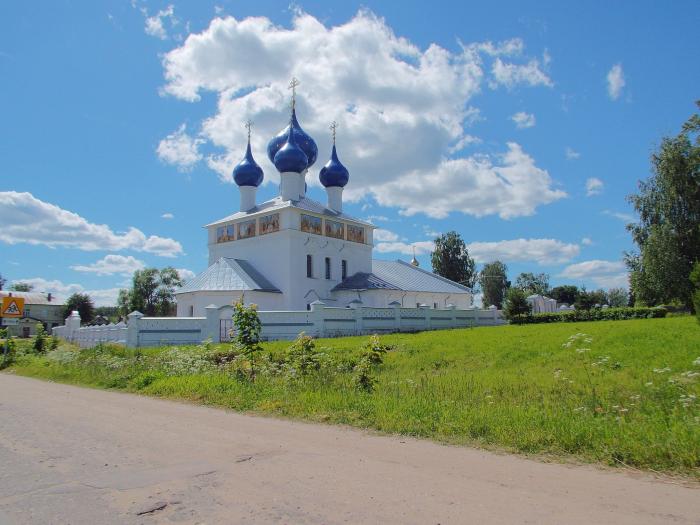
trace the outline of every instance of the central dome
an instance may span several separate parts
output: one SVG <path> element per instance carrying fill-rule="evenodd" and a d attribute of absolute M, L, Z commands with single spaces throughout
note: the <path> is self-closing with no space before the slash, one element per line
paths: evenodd
<path fill-rule="evenodd" d="M 300 126 L 296 116 L 295 109 L 292 112 L 290 124 L 282 130 L 268 143 L 267 150 L 267 154 L 270 161 L 274 163 L 275 156 L 287 141 L 290 131 L 290 127 L 293 134 L 294 141 L 299 148 L 304 152 L 308 160 L 307 167 L 311 167 L 316 162 L 318 154 L 318 148 L 315 142 Z"/>

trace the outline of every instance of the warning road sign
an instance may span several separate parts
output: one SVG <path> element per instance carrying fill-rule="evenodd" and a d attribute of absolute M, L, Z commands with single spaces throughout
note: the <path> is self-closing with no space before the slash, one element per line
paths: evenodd
<path fill-rule="evenodd" d="M 2 298 L 2 306 L 0 310 L 0 316 L 10 318 L 19 318 L 23 316 L 24 304 L 24 298 L 15 297 L 11 297 L 7 296 Z"/>

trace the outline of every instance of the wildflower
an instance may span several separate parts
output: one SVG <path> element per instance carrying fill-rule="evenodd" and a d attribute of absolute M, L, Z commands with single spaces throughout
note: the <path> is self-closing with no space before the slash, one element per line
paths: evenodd
<path fill-rule="evenodd" d="M 693 365 L 698 366 L 700 366 L 700 357 L 696 358 L 693 362 Z"/>
<path fill-rule="evenodd" d="M 574 412 L 579 412 L 585 410 L 585 407 L 581 406 L 582 407 L 579 407 L 575 409 L 574 408 Z"/>
<path fill-rule="evenodd" d="M 657 368 L 653 369 L 653 372 L 656 373 L 661 373 L 670 372 L 672 368 L 668 367 L 664 367 L 666 368 Z"/>
<path fill-rule="evenodd" d="M 648 386 L 653 386 L 653 382 L 648 382 L 644 384 L 646 385 L 644 386 L 650 387 Z"/>

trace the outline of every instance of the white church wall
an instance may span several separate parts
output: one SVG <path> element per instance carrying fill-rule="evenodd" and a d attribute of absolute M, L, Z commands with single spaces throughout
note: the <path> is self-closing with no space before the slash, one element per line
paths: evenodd
<path fill-rule="evenodd" d="M 415 307 L 419 304 L 424 304 L 431 308 L 446 308 L 449 304 L 453 304 L 456 308 L 465 309 L 472 307 L 472 295 L 466 292 L 457 294 L 453 293 L 423 292 L 411 292 L 383 290 L 348 291 L 342 290 L 333 293 L 333 298 L 335 298 L 339 306 L 348 305 L 350 301 L 359 299 L 365 307 L 388 307 L 390 303 L 395 301 L 406 307 Z"/>
<path fill-rule="evenodd" d="M 258 305 L 259 310 L 278 310 L 285 309 L 284 296 L 280 293 L 265 292 L 253 291 L 202 291 L 180 294 L 176 296 L 178 317 L 204 316 L 206 307 L 212 304 L 219 308 L 229 306 L 243 298 L 244 303 L 249 304 L 253 303 Z"/>

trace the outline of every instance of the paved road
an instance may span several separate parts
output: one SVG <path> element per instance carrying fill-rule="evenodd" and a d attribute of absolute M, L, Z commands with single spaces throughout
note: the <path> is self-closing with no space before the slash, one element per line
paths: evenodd
<path fill-rule="evenodd" d="M 592 468 L 546 464 L 521 458 L 403 438 L 378 436 L 347 429 L 248 416 L 224 411 L 132 395 L 79 388 L 0 374 L 0 524 L 223 523 L 548 523 L 587 524 L 700 523 L 700 489 Z"/>

